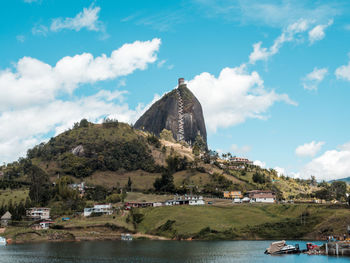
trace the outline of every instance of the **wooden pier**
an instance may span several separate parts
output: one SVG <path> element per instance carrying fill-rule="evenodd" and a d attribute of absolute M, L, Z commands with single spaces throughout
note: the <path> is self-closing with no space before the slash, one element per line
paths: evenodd
<path fill-rule="evenodd" d="M 338 242 L 330 242 L 325 244 L 324 254 L 327 255 L 346 256 L 350 256 L 350 242 L 344 241 L 340 241 Z"/>

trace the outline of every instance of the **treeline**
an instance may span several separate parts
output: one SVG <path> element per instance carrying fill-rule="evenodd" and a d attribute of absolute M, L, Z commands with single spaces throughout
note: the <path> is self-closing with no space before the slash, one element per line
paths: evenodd
<path fill-rule="evenodd" d="M 315 195 L 317 198 L 329 201 L 334 200 L 344 201 L 348 201 L 349 202 L 347 195 L 346 197 L 347 189 L 347 185 L 345 182 L 339 181 L 335 181 L 330 184 L 325 182 L 319 183 L 319 187 L 323 188 L 317 191 L 316 191 Z"/>

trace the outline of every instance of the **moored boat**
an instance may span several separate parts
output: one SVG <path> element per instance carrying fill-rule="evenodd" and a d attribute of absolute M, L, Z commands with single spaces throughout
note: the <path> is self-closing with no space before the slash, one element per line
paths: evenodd
<path fill-rule="evenodd" d="M 271 243 L 269 248 L 266 249 L 265 254 L 269 254 L 273 255 L 280 254 L 293 254 L 300 253 L 299 245 L 298 244 L 292 245 L 288 245 L 287 246 L 286 241 L 282 240 L 283 241 L 279 241 Z"/>
<path fill-rule="evenodd" d="M 128 234 L 121 234 L 121 240 L 128 241 L 132 241 L 133 240 L 133 236 L 131 234 L 127 233 Z"/>
<path fill-rule="evenodd" d="M 6 238 L 2 237 L 0 237 L 0 246 L 6 246 L 7 245 L 7 241 Z"/>

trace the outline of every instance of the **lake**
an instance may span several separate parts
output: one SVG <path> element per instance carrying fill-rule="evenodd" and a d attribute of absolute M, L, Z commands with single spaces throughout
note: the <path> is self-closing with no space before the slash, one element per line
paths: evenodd
<path fill-rule="evenodd" d="M 140 241 L 113 241 L 58 243 L 41 243 L 12 245 L 5 247 L 0 247 L 0 262 L 9 263 L 49 263 L 72 262 L 76 263 L 81 262 L 101 262 L 105 263 L 116 262 L 178 262 L 198 262 L 202 263 L 207 262 L 252 262 L 256 263 L 261 262 L 271 263 L 278 262 L 286 263 L 297 262 L 313 262 L 317 263 L 330 262 L 349 262 L 350 258 L 343 257 L 311 256 L 302 254 L 298 255 L 270 256 L 263 253 L 272 241 L 193 241 L 189 242 L 183 241 Z M 300 249 L 304 249 L 306 242 L 302 241 L 288 241 L 288 244 L 300 243 Z"/>

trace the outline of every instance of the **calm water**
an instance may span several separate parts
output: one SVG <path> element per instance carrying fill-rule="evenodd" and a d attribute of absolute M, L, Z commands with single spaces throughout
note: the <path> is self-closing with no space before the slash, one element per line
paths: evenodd
<path fill-rule="evenodd" d="M 197 241 L 193 242 L 167 241 L 133 241 L 129 242 L 117 241 L 107 241 L 105 242 L 85 242 L 63 243 L 45 243 L 35 244 L 13 245 L 5 247 L 0 247 L 0 262 L 9 263 L 26 263 L 31 262 L 35 263 L 62 262 L 101 262 L 105 263 L 114 262 L 218 262 L 251 262 L 255 263 L 260 262 L 272 263 L 277 262 L 287 263 L 296 262 L 313 262 L 317 263 L 330 262 L 350 262 L 350 258 L 320 256 L 296 255 L 273 256 L 263 255 L 265 249 L 270 243 L 270 241 Z M 297 242 L 301 245 L 301 249 L 305 249 L 305 242 Z M 293 244 L 296 242 L 289 242 L 288 243 Z"/>

